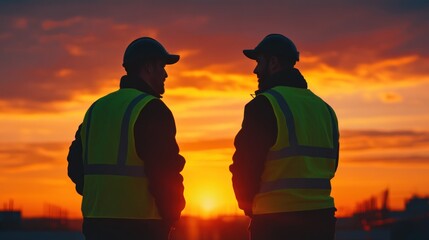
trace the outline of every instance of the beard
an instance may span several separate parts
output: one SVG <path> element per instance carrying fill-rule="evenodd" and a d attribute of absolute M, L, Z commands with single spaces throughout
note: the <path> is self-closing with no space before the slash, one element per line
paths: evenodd
<path fill-rule="evenodd" d="M 263 89 L 267 86 L 268 80 L 270 75 L 268 71 L 268 66 L 267 66 L 257 75 L 258 79 L 258 88 L 259 90 Z"/>

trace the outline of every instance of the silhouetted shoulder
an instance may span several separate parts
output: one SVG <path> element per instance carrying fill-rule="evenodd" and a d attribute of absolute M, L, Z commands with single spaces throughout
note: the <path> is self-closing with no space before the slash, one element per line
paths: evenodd
<path fill-rule="evenodd" d="M 253 113 L 259 115 L 273 115 L 274 113 L 271 104 L 267 98 L 263 95 L 258 95 L 245 106 L 245 110 L 251 114 Z"/>
<path fill-rule="evenodd" d="M 142 111 L 142 115 L 143 113 L 147 113 L 150 115 L 148 116 L 153 116 L 156 118 L 173 118 L 172 112 L 171 111 L 164 102 L 159 99 L 154 99 L 148 103 Z"/>

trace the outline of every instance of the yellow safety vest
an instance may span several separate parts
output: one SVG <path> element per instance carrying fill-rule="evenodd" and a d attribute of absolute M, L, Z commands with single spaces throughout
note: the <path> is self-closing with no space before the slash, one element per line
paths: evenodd
<path fill-rule="evenodd" d="M 254 199 L 252 209 L 254 214 L 262 214 L 312 210 L 329 208 L 334 207 L 334 199 L 330 196 L 331 190 L 331 185 L 330 181 L 334 176 L 337 167 L 338 151 L 339 146 L 338 142 L 339 136 L 337 118 L 332 108 L 321 99 L 309 90 L 282 86 L 277 86 L 261 94 L 270 101 L 276 117 L 278 130 L 276 142 L 269 151 L 262 176 L 260 190 Z"/>
<path fill-rule="evenodd" d="M 84 174 L 84 185 L 82 207 L 83 217 L 96 218 L 152 219 L 161 219 L 153 197 L 148 190 L 148 182 L 144 172 L 144 162 L 138 157 L 135 146 L 134 131 L 134 125 L 141 111 L 149 101 L 156 98 L 135 89 L 125 88 L 109 94 L 99 99 L 90 107 L 85 116 L 81 130 L 81 136 L 83 148 Z"/>

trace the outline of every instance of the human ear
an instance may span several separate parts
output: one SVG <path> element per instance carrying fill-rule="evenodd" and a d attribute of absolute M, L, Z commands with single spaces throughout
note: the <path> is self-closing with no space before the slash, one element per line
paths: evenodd
<path fill-rule="evenodd" d="M 143 66 L 143 71 L 145 71 L 145 72 L 150 74 L 151 73 L 155 70 L 154 69 L 153 64 L 145 63 Z"/>
<path fill-rule="evenodd" d="M 277 72 L 278 71 L 280 67 L 279 60 L 276 56 L 272 56 L 272 58 L 271 56 L 268 63 L 268 67 L 271 73 Z"/>

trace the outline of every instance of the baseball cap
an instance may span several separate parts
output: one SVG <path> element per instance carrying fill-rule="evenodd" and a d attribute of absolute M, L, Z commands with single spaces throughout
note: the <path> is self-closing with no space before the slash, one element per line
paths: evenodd
<path fill-rule="evenodd" d="M 181 56 L 177 55 L 168 53 L 166 49 L 156 40 L 152 38 L 148 37 L 142 37 L 135 40 L 129 44 L 125 51 L 123 59 L 123 65 L 124 67 L 128 65 L 134 64 L 146 60 L 159 58 L 165 60 L 166 64 L 173 64 L 178 62 Z"/>
<path fill-rule="evenodd" d="M 299 53 L 294 43 L 288 38 L 280 34 L 269 34 L 253 49 L 249 49 L 243 50 L 244 55 L 249 58 L 255 60 L 257 59 L 258 55 L 262 54 L 266 54 L 274 56 L 283 56 L 295 61 L 299 61 Z"/>

